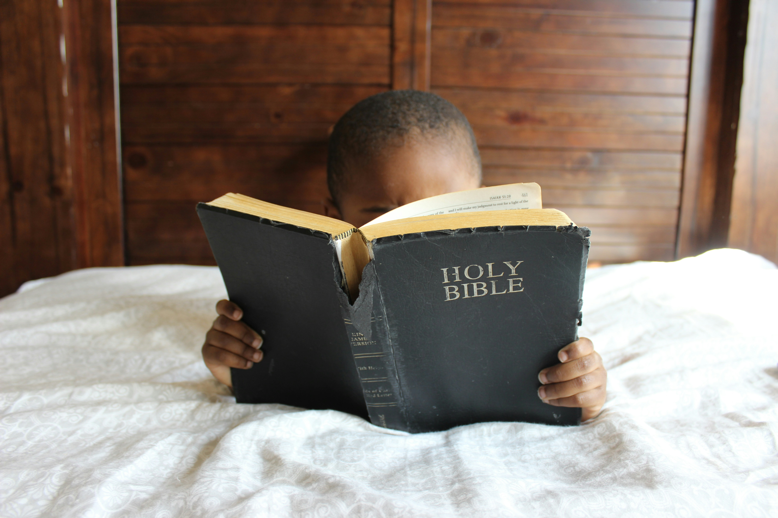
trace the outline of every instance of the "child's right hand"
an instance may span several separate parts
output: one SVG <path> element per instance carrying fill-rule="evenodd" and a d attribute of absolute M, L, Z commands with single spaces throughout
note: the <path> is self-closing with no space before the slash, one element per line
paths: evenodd
<path fill-rule="evenodd" d="M 202 348 L 202 355 L 206 365 L 217 380 L 232 388 L 230 367 L 242 369 L 248 369 L 255 363 L 262 360 L 263 353 L 260 349 L 263 340 L 259 334 L 244 323 L 240 321 L 243 315 L 242 310 L 235 304 L 227 300 L 220 300 L 216 305 L 216 311 L 220 316 L 215 319 L 212 326 L 206 334 L 205 342 Z"/>

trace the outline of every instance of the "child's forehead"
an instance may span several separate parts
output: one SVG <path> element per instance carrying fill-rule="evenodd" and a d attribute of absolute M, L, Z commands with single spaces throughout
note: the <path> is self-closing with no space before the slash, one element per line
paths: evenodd
<path fill-rule="evenodd" d="M 431 196 L 463 188 L 479 187 L 480 179 L 476 162 L 467 146 L 442 138 L 423 138 L 421 139 L 407 139 L 402 144 L 385 148 L 384 152 L 363 162 L 353 170 L 345 189 L 359 195 L 368 195 L 377 191 L 390 195 L 398 204 L 407 203 L 407 198 L 415 198 Z"/>

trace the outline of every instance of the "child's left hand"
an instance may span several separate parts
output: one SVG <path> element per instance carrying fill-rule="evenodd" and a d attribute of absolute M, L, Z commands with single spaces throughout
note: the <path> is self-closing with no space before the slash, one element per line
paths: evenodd
<path fill-rule="evenodd" d="M 544 369 L 538 375 L 542 385 L 537 392 L 543 402 L 555 406 L 582 408 L 582 422 L 595 417 L 600 413 L 605 402 L 606 394 L 607 374 L 600 356 L 595 350 L 591 340 L 582 337 L 577 341 L 570 344 L 561 349 L 558 354 L 560 364 Z"/>

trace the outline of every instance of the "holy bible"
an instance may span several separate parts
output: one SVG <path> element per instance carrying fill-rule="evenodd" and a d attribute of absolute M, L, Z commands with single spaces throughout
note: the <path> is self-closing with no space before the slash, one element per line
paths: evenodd
<path fill-rule="evenodd" d="M 198 203 L 197 210 L 231 299 L 244 310 L 244 321 L 263 336 L 264 359 L 248 370 L 232 369 L 232 382 L 238 403 L 279 403 L 313 409 L 333 409 L 361 416 L 380 426 L 412 432 L 437 431 L 471 423 L 491 421 L 520 421 L 567 425 L 580 423 L 581 409 L 547 406 L 537 396 L 539 370 L 557 363 L 557 350 L 577 339 L 577 327 L 581 321 L 582 293 L 589 246 L 589 229 L 576 226 L 562 211 L 540 208 L 540 188 L 535 184 L 516 184 L 443 195 L 404 206 L 358 229 L 342 221 L 271 204 L 231 193 L 208 203 Z"/>

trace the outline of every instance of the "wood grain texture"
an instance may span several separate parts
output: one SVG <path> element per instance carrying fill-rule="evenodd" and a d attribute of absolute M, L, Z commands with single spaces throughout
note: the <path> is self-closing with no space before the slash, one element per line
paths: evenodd
<path fill-rule="evenodd" d="M 192 208 L 194 201 L 211 199 L 229 190 L 320 213 L 325 187 L 325 144 L 330 127 L 355 102 L 389 88 L 431 89 L 459 107 L 472 123 L 481 148 L 485 184 L 540 181 L 546 204 L 567 211 L 577 222 L 595 229 L 594 260 L 605 262 L 670 258 L 674 255 L 684 143 L 693 7 L 691 0 L 587 0 L 447 1 L 411 0 L 348 2 L 338 0 L 247 3 L 206 0 L 162 0 L 157 17 L 147 0 L 120 0 L 119 13 L 128 258 L 132 265 L 153 262 L 210 261 L 210 254 Z M 345 13 L 336 20 L 317 17 L 315 13 L 332 13 L 339 8 Z M 168 239 L 182 254 L 172 254 Z"/>
<path fill-rule="evenodd" d="M 124 155 L 125 187 L 127 199 L 135 201 L 208 201 L 226 192 L 238 192 L 270 202 L 288 206 L 294 203 L 321 204 L 328 196 L 326 184 L 326 144 L 320 143 L 313 145 L 273 145 L 267 144 L 244 146 L 232 144 L 225 145 L 177 146 L 168 145 L 126 146 Z"/>
<path fill-rule="evenodd" d="M 709 249 L 726 246 L 729 223 L 737 121 L 742 77 L 745 28 L 749 4 L 732 0 L 700 0 L 697 4 L 697 12 L 691 73 L 689 113 L 686 140 L 682 204 L 679 220 L 679 239 L 677 247 L 679 257 L 694 255 Z"/>
<path fill-rule="evenodd" d="M 515 30 L 529 30 L 541 32 L 576 33 L 581 34 L 656 37 L 687 39 L 692 36 L 693 24 L 691 18 L 630 17 L 626 14 L 609 12 L 607 16 L 599 15 L 597 10 L 579 11 L 567 11 L 550 8 L 530 8 L 518 6 L 512 3 L 485 6 L 468 2 L 459 4 L 444 2 L 434 2 L 433 27 L 508 28 Z M 582 6 L 596 6 L 595 2 L 581 2 Z M 627 4 L 618 1 L 617 6 Z M 654 2 L 639 2 L 645 5 Z"/>
<path fill-rule="evenodd" d="M 68 119 L 70 143 L 69 157 L 74 183 L 75 216 L 77 232 L 77 262 L 79 267 L 102 266 L 118 266 L 124 264 L 124 237 L 121 186 L 121 173 L 118 161 L 117 106 L 115 101 L 113 21 L 110 2 L 99 0 L 86 0 L 81 2 L 68 2 L 63 9 L 64 34 L 67 51 L 67 74 L 69 115 Z"/>
<path fill-rule="evenodd" d="M 440 3 L 452 4 L 479 5 L 487 5 L 491 7 L 497 5 L 506 5 L 527 10 L 548 12 L 552 11 L 580 15 L 588 15 L 606 17 L 617 15 L 633 17 L 645 17 L 669 19 L 693 19 L 694 0 L 546 0 L 444 0 Z"/>
<path fill-rule="evenodd" d="M 676 153 L 624 152 L 593 150 L 569 150 L 513 149 L 482 147 L 481 151 L 482 163 L 486 166 L 504 166 L 549 169 L 563 171 L 588 171 L 592 170 L 615 171 L 669 171 L 681 173 L 682 156 Z"/>
<path fill-rule="evenodd" d="M 429 90 L 430 83 L 431 35 L 431 14 L 432 4 L 431 0 L 394 0 L 393 5 L 392 32 L 392 89 L 413 89 L 425 91 Z"/>
<path fill-rule="evenodd" d="M 73 243 L 72 184 L 66 166 L 65 116 L 62 89 L 63 68 L 59 50 L 59 37 L 62 31 L 60 14 L 55 5 L 48 6 L 40 2 L 10 1 L 0 3 L 0 201 L 0 270 L 0 297 L 12 293 L 25 281 L 58 274 L 75 267 L 75 248 Z"/>
<path fill-rule="evenodd" d="M 775 144 L 775 137 L 778 133 L 778 39 L 773 29 L 778 23 L 778 4 L 767 0 L 752 0 L 750 6 L 750 17 L 745 55 L 745 67 L 737 146 L 737 156 L 731 220 L 729 231 L 729 246 L 741 248 L 761 255 L 778 264 L 778 168 L 778 150 Z"/>
<path fill-rule="evenodd" d="M 184 86 L 128 86 L 123 89 L 122 102 L 123 113 L 122 138 L 128 144 L 153 143 L 269 142 L 327 142 L 330 128 L 352 105 L 366 97 L 384 91 L 385 87 L 368 87 L 348 85 L 298 85 L 270 86 L 266 85 L 244 86 L 227 85 L 219 86 L 188 85 Z"/>
<path fill-rule="evenodd" d="M 473 69 L 463 66 L 446 66 L 450 61 L 440 60 L 436 54 L 432 59 L 431 72 L 431 84 L 432 88 L 445 87 L 459 87 L 488 88 L 496 85 L 508 89 L 550 90 L 579 92 L 685 96 L 687 85 L 686 77 L 635 75 L 611 75 L 599 73 L 589 73 L 561 70 L 524 68 L 500 68 L 487 63 L 473 64 Z"/>
<path fill-rule="evenodd" d="M 496 184 L 517 181 L 538 181 L 543 187 L 544 206 L 569 209 L 574 220 L 599 231 L 602 238 L 593 237 L 593 260 L 607 262 L 645 258 L 660 259 L 674 256 L 686 126 L 687 91 L 694 3 L 690 1 L 592 0 L 448 0 L 433 3 L 431 88 L 458 106 L 471 122 L 482 153 L 485 184 Z"/>
<path fill-rule="evenodd" d="M 137 25 L 229 25 L 233 24 L 246 25 L 280 25 L 285 24 L 326 25 L 376 25 L 389 26 L 391 22 L 391 0 L 361 0 L 357 2 L 350 0 L 324 0 L 313 3 L 308 1 L 266 0 L 259 2 L 247 2 L 243 0 L 194 0 L 190 1 L 168 0 L 118 0 L 118 18 L 122 24 Z"/>
<path fill-rule="evenodd" d="M 518 30 L 503 28 L 437 27 L 432 36 L 431 44 L 435 49 L 457 48 L 465 47 L 487 49 L 524 50 L 531 49 L 538 52 L 580 55 L 625 56 L 651 58 L 673 58 L 687 60 L 690 50 L 690 41 L 686 39 L 676 39 L 649 37 L 625 37 L 610 35 L 599 35 L 572 33 L 547 33 L 529 30 Z"/>
<path fill-rule="evenodd" d="M 390 84 L 390 31 L 387 27 L 292 25 L 288 26 L 121 26 L 119 31 L 121 84 L 212 83 L 325 83 Z"/>
<path fill-rule="evenodd" d="M 489 146 L 558 148 L 563 149 L 577 148 L 590 149 L 631 150 L 648 150 L 678 152 L 683 151 L 683 135 L 621 132 L 616 128 L 605 130 L 581 130 L 562 128 L 548 128 L 536 127 L 529 129 L 509 129 L 478 126 L 473 128 L 478 142 Z"/>

